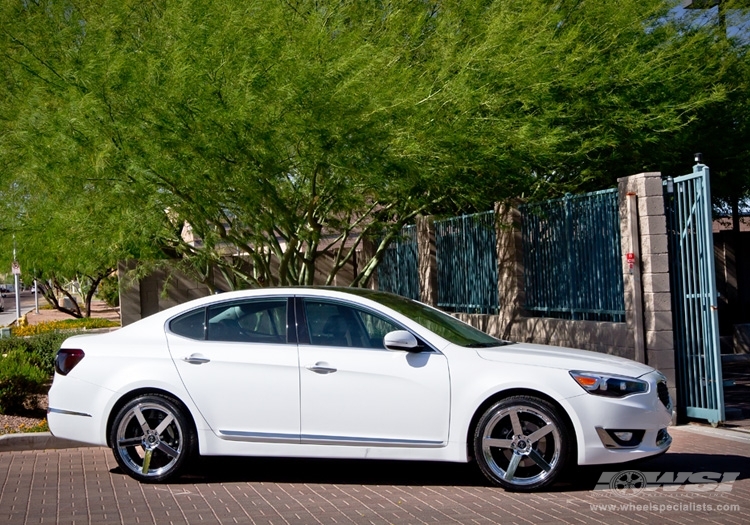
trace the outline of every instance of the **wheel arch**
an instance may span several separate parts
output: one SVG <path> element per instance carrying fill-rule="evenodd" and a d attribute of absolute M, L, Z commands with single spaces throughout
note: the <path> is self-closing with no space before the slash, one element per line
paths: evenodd
<path fill-rule="evenodd" d="M 107 446 L 112 447 L 111 436 L 112 426 L 117 415 L 124 405 L 136 398 L 143 395 L 159 395 L 167 398 L 178 406 L 184 413 L 190 424 L 197 443 L 199 438 L 196 423 L 192 413 L 186 404 L 176 395 L 166 390 L 154 387 L 143 387 L 128 392 L 120 397 L 112 407 L 107 418 L 106 431 L 106 438 Z"/>
<path fill-rule="evenodd" d="M 473 459 L 473 451 L 474 435 L 480 419 L 489 407 L 502 400 L 510 397 L 522 395 L 537 398 L 545 401 L 551 404 L 555 409 L 563 421 L 573 439 L 570 450 L 572 464 L 577 464 L 578 437 L 572 420 L 566 409 L 557 401 L 552 397 L 540 391 L 526 388 L 514 388 L 497 392 L 490 396 L 477 407 L 472 417 L 469 425 L 466 431 L 466 437 L 467 457 Z"/>

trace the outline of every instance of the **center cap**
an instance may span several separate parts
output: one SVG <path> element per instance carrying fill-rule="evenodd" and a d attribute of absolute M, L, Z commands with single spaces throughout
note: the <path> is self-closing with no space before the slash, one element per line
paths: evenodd
<path fill-rule="evenodd" d="M 512 449 L 521 454 L 527 454 L 531 451 L 532 447 L 532 443 L 528 440 L 526 436 L 522 435 L 514 436 L 513 442 L 511 446 Z"/>
<path fill-rule="evenodd" d="M 159 444 L 160 442 L 159 436 L 153 432 L 148 432 L 144 437 L 142 442 L 144 447 L 149 448 L 153 448 Z"/>

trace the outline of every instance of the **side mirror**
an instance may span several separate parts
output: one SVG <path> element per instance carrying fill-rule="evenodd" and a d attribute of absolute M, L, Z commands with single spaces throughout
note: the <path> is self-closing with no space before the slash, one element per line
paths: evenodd
<path fill-rule="evenodd" d="M 418 352 L 422 350 L 422 346 L 420 346 L 415 336 L 409 332 L 404 330 L 398 330 L 387 333 L 384 337 L 383 341 L 385 348 L 389 350 L 400 351 Z"/>

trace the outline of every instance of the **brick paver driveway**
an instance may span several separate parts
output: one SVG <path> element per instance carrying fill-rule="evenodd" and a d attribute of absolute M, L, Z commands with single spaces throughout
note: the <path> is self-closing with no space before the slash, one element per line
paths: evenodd
<path fill-rule="evenodd" d="M 673 430 L 674 445 L 668 454 L 639 464 L 582 470 L 566 485 L 556 485 L 552 491 L 532 495 L 512 493 L 486 486 L 471 466 L 433 463 L 206 458 L 187 476 L 169 485 L 141 485 L 119 471 L 109 449 L 91 448 L 0 453 L 0 523 L 21 524 L 56 523 L 124 523 L 143 524 L 192 523 L 322 524 L 553 523 L 721 523 L 746 524 L 750 510 L 750 434 L 701 428 Z M 595 488 L 605 472 L 618 473 L 614 489 Z M 688 481 L 666 486 L 657 485 L 671 478 Z M 694 483 L 713 479 L 723 475 L 726 483 Z"/>

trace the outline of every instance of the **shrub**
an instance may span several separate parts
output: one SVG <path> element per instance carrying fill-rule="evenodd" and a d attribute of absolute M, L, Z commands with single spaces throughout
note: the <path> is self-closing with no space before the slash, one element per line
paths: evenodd
<path fill-rule="evenodd" d="M 51 321 L 30 325 L 21 326 L 13 328 L 12 332 L 14 336 L 23 337 L 35 335 L 62 330 L 76 330 L 100 328 L 120 327 L 119 323 L 110 320 L 98 318 L 82 318 L 78 319 L 69 319 L 58 321 Z"/>
<path fill-rule="evenodd" d="M 25 338 L 15 337 L 0 339 L 0 354 L 10 354 L 14 352 L 21 352 L 27 355 L 30 362 L 38 367 L 50 378 L 54 372 L 54 361 L 56 353 L 63 341 L 76 333 L 47 332 L 45 333 Z"/>
<path fill-rule="evenodd" d="M 96 295 L 101 299 L 105 301 L 105 303 L 111 307 L 119 307 L 119 280 L 117 274 L 113 274 L 100 282 Z"/>
<path fill-rule="evenodd" d="M 16 413 L 24 408 L 27 403 L 34 403 L 37 395 L 45 392 L 47 383 L 50 376 L 32 362 L 31 356 L 22 350 L 16 349 L 0 357 L 0 413 Z"/>

